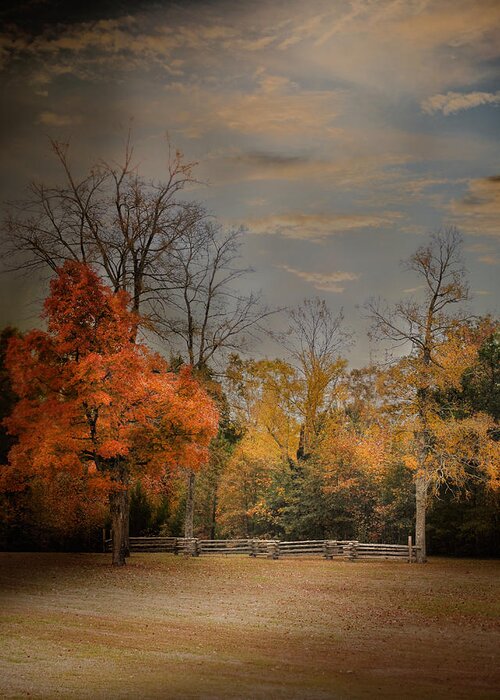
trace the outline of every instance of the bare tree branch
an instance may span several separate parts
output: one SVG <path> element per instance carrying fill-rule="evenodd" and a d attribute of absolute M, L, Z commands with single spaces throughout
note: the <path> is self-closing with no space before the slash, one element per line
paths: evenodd
<path fill-rule="evenodd" d="M 413 353 L 419 353 L 426 357 L 428 362 L 435 362 L 433 348 L 456 323 L 470 319 L 470 315 L 461 309 L 454 314 L 450 313 L 449 307 L 467 301 L 469 297 L 469 289 L 465 279 L 465 272 L 461 255 L 461 238 L 456 228 L 449 228 L 438 232 L 432 236 L 429 244 L 421 247 L 403 264 L 405 269 L 413 271 L 423 278 L 425 283 L 424 301 L 420 303 L 414 300 L 398 302 L 391 307 L 379 299 L 371 299 L 365 305 L 365 309 L 372 322 L 372 337 L 381 340 L 388 340 L 394 343 L 409 343 Z"/>

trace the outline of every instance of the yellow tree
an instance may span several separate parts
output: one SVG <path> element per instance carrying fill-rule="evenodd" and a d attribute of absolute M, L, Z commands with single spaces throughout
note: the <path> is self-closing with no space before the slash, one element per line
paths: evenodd
<path fill-rule="evenodd" d="M 361 531 L 368 537 L 375 537 L 384 525 L 381 498 L 385 483 L 396 461 L 392 432 L 389 428 L 390 418 L 384 410 L 377 391 L 378 369 L 371 365 L 365 368 L 352 370 L 342 382 L 339 388 L 342 398 L 341 407 L 328 415 L 319 437 L 314 455 L 316 468 L 321 480 L 323 493 L 331 497 L 329 502 L 337 502 L 344 519 L 351 519 L 355 529 L 350 535 L 345 532 L 343 536 L 358 536 Z"/>
<path fill-rule="evenodd" d="M 295 407 L 301 417 L 301 438 L 297 457 L 307 456 L 315 449 L 324 419 L 336 404 L 339 397 L 338 388 L 346 366 L 345 360 L 341 358 L 340 353 L 349 340 L 349 335 L 343 328 L 344 319 L 342 311 L 334 317 L 323 299 L 305 299 L 301 305 L 289 312 L 289 326 L 287 332 L 276 337 L 288 353 L 291 361 L 297 372 L 298 384 L 294 399 Z"/>
<path fill-rule="evenodd" d="M 279 453 L 284 460 L 291 460 L 296 453 L 298 441 L 298 420 L 300 415 L 297 408 L 297 395 L 302 387 L 296 371 L 291 365 L 281 359 L 267 360 L 243 360 L 237 356 L 232 356 L 227 371 L 227 376 L 230 398 L 238 420 L 247 430 L 251 428 L 266 435 L 274 444 Z"/>
<path fill-rule="evenodd" d="M 374 335 L 398 345 L 409 345 L 410 354 L 393 369 L 391 378 L 393 388 L 400 397 L 394 417 L 400 422 L 401 434 L 406 445 L 406 463 L 414 470 L 416 494 L 416 543 L 418 547 L 418 562 L 426 561 L 426 546 L 425 533 L 427 500 L 430 486 L 446 479 L 459 480 L 464 473 L 464 467 L 472 458 L 485 467 L 491 457 L 492 444 L 488 437 L 488 418 L 479 416 L 467 420 L 455 417 L 450 411 L 446 416 L 436 398 L 436 390 L 456 385 L 474 355 L 469 342 L 464 342 L 463 329 L 469 317 L 460 308 L 460 303 L 468 300 L 468 290 L 461 255 L 461 238 L 454 228 L 434 234 L 429 243 L 419 248 L 406 263 L 407 269 L 418 274 L 423 288 L 423 299 L 398 302 L 392 308 L 373 300 L 366 305 L 374 324 Z M 452 313 L 451 309 L 457 305 L 460 311 Z"/>
<path fill-rule="evenodd" d="M 221 484 L 219 504 L 219 522 L 228 532 L 239 532 L 248 535 L 253 534 L 253 522 L 255 518 L 266 517 L 265 493 L 274 472 L 293 461 L 298 447 L 299 437 L 299 427 L 294 402 L 299 385 L 295 369 L 282 360 L 243 360 L 233 355 L 227 371 L 228 387 L 233 408 L 244 433 L 230 460 Z"/>

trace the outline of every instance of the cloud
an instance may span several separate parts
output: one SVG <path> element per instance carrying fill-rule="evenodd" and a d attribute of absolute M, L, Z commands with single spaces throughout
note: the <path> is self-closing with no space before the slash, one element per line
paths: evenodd
<path fill-rule="evenodd" d="M 467 181 L 466 179 L 437 177 L 431 176 L 423 176 L 417 178 L 409 179 L 405 182 L 401 184 L 401 188 L 408 194 L 409 194 L 414 198 L 425 196 L 426 190 L 440 188 L 454 184 Z"/>
<path fill-rule="evenodd" d="M 401 186 L 401 173 L 396 173 L 394 169 L 407 163 L 412 158 L 405 153 L 395 153 L 388 150 L 382 153 L 357 153 L 358 146 L 352 143 L 350 134 L 344 134 L 337 139 L 337 155 L 330 157 L 327 152 L 323 157 L 305 153 L 295 153 L 283 150 L 242 152 L 237 149 L 215 152 L 207 160 L 207 167 L 211 180 L 216 183 L 232 182 L 236 180 L 249 181 L 259 181 L 278 180 L 296 182 L 328 184 L 337 188 L 347 188 L 360 187 L 370 184 L 379 187 L 389 181 Z M 376 140 L 370 147 L 376 148 Z"/>
<path fill-rule="evenodd" d="M 441 111 L 445 116 L 464 110 L 487 104 L 496 104 L 500 103 L 500 91 L 495 93 L 479 92 L 462 93 L 450 92 L 443 94 L 438 94 L 424 100 L 421 104 L 422 110 L 426 113 L 431 115 Z"/>
<path fill-rule="evenodd" d="M 297 269 L 284 264 L 280 268 L 310 283 L 315 289 L 335 293 L 342 293 L 346 286 L 341 286 L 340 282 L 352 281 L 358 279 L 360 275 L 349 272 L 339 272 L 325 273 L 309 272 Z"/>
<path fill-rule="evenodd" d="M 495 72 L 494 60 L 500 53 L 497 29 L 500 24 L 500 5 L 492 0 L 431 0 L 354 0 L 338 2 L 290 0 L 286 3 L 204 3 L 194 12 L 171 3 L 151 5 L 150 9 L 108 19 L 65 24 L 63 19 L 33 37 L 20 29 L 15 36 L 0 35 L 0 56 L 5 64 L 26 55 L 42 63 L 49 73 L 62 64 L 77 75 L 88 78 L 111 71 L 127 72 L 160 68 L 173 75 L 222 76 L 230 83 L 231 75 L 246 79 L 259 66 L 266 65 L 269 71 L 290 77 L 292 64 L 295 81 L 306 75 L 315 75 L 317 85 L 341 84 L 351 86 L 376 87 L 393 94 L 395 90 L 423 95 L 493 76 Z M 397 72 L 393 68 L 397 55 Z"/>
<path fill-rule="evenodd" d="M 43 111 L 38 115 L 37 123 L 47 126 L 54 127 L 61 127 L 77 125 L 81 123 L 82 119 L 80 116 L 61 114 L 49 111 Z"/>
<path fill-rule="evenodd" d="M 220 104 L 216 114 L 217 122 L 224 124 L 226 128 L 246 134 L 294 135 L 301 133 L 309 136 L 320 131 L 325 138 L 331 132 L 335 119 L 338 115 L 342 93 L 335 90 L 324 90 L 302 89 L 287 77 L 283 75 L 269 73 L 266 69 L 258 68 L 254 75 L 256 85 L 253 89 L 243 92 L 234 91 L 232 95 L 220 100 Z"/>
<path fill-rule="evenodd" d="M 491 252 L 491 246 L 483 243 L 473 243 L 475 244 L 470 244 L 464 247 L 464 252 L 477 253 L 486 254 Z"/>
<path fill-rule="evenodd" d="M 269 200 L 263 197 L 256 197 L 249 199 L 245 200 L 245 204 L 250 207 L 261 207 L 266 205 L 269 204 Z"/>
<path fill-rule="evenodd" d="M 309 8 L 298 12 L 288 31 L 289 36 L 279 45 L 284 53 L 299 55 L 305 67 L 324 78 L 336 79 L 348 84 L 376 90 L 392 97 L 397 93 L 413 95 L 417 98 L 457 86 L 471 85 L 476 81 L 495 77 L 496 69 L 494 61 L 500 54 L 498 31 L 500 24 L 500 4 L 491 0 L 453 0 L 381 0 L 377 3 L 366 0 L 352 0 L 348 3 L 312 4 Z M 397 56 L 397 70 L 393 58 Z"/>
<path fill-rule="evenodd" d="M 325 136 L 332 127 L 338 112 L 338 105 L 335 94 L 330 91 L 306 91 L 291 93 L 260 91 L 248 94 L 236 94 L 217 110 L 218 123 L 223 124 L 229 129 L 245 134 L 308 135 L 320 132 Z"/>
<path fill-rule="evenodd" d="M 269 74 L 259 70 L 253 71 L 249 85 L 240 80 L 233 82 L 229 90 L 221 76 L 210 81 L 187 79 L 174 81 L 164 86 L 162 93 L 167 96 L 175 124 L 175 129 L 191 137 L 198 138 L 210 132 L 229 132 L 225 140 L 234 141 L 239 135 L 263 137 L 283 142 L 292 138 L 299 141 L 328 140 L 335 137 L 340 131 L 335 124 L 336 118 L 342 111 L 344 96 L 341 90 L 317 90 L 300 88 L 287 78 L 279 75 Z"/>
<path fill-rule="evenodd" d="M 115 77 L 122 72 L 130 73 L 135 70 L 149 71 L 160 66 L 169 75 L 182 76 L 182 61 L 171 54 L 189 39 L 175 32 L 174 28 L 163 22 L 155 23 L 151 15 L 138 14 L 89 22 L 83 22 L 66 25 L 62 22 L 47 29 L 34 38 L 20 34 L 11 44 L 8 55 L 4 57 L 4 64 L 8 65 L 9 60 L 29 59 L 32 71 L 31 82 L 48 84 L 60 75 L 72 74 L 86 81 L 98 79 L 108 80 L 111 75 Z M 0 50 L 3 41 L 0 37 Z"/>
<path fill-rule="evenodd" d="M 451 222 L 469 234 L 478 235 L 485 235 L 495 237 L 500 237 L 500 175 L 496 175 L 488 177 L 469 181 L 468 191 L 463 197 L 452 201 L 447 208 L 451 216 Z"/>
<path fill-rule="evenodd" d="M 500 265 L 500 256 L 491 254 L 489 255 L 483 255 L 478 257 L 478 261 L 488 265 Z"/>
<path fill-rule="evenodd" d="M 467 245 L 463 250 L 468 253 L 477 254 L 477 261 L 487 265 L 500 265 L 500 255 L 496 253 L 493 247 L 484 243 L 476 243 Z"/>
<path fill-rule="evenodd" d="M 279 235 L 286 238 L 301 240 L 320 241 L 332 235 L 344 233 L 351 230 L 357 230 L 371 228 L 380 228 L 393 226 L 403 215 L 399 212 L 385 212 L 381 214 L 313 214 L 291 213 L 250 218 L 241 223 L 252 233 L 258 234 Z"/>
<path fill-rule="evenodd" d="M 421 48 L 427 49 L 442 48 L 453 48 L 455 57 L 461 48 L 465 48 L 498 53 L 498 48 L 495 44 L 500 16 L 500 8 L 494 0 L 476 0 L 473 4 L 468 0 L 442 0 L 407 2 L 407 0 L 391 3 L 395 11 L 387 17 L 389 22 L 393 21 L 399 30 L 402 41 L 411 40 Z M 389 3 L 385 3 L 386 9 Z"/>
<path fill-rule="evenodd" d="M 230 167 L 245 171 L 245 179 L 252 180 L 264 180 L 273 179 L 294 180 L 309 177 L 311 170 L 321 177 L 332 170 L 336 166 L 330 161 L 320 161 L 305 155 L 297 155 L 272 152 L 247 152 L 226 157 L 226 161 Z"/>

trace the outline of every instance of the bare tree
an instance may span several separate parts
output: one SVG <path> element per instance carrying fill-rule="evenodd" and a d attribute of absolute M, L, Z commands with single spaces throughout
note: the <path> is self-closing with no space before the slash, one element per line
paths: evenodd
<path fill-rule="evenodd" d="M 226 349 L 240 349 L 246 338 L 270 312 L 262 306 L 259 296 L 252 293 L 243 296 L 234 286 L 250 270 L 238 265 L 241 231 L 223 232 L 199 203 L 181 200 L 182 191 L 194 181 L 193 170 L 195 164 L 184 161 L 182 153 L 173 150 L 168 142 L 167 176 L 164 182 L 146 180 L 133 163 L 133 150 L 128 138 L 122 163 L 98 162 L 82 177 L 77 177 L 69 159 L 68 145 L 54 141 L 50 143 L 63 177 L 63 183 L 56 186 L 32 183 L 26 200 L 13 205 L 5 223 L 6 239 L 3 254 L 5 264 L 10 270 L 29 271 L 44 267 L 54 270 L 67 259 L 79 260 L 97 266 L 115 291 L 127 290 L 131 297 L 131 307 L 170 347 L 180 352 L 190 364 L 201 373 Z M 191 535 L 195 477 L 189 472 L 186 532 Z"/>
<path fill-rule="evenodd" d="M 45 267 L 53 271 L 67 260 L 78 260 L 96 266 L 115 291 L 124 290 L 130 293 L 132 310 L 146 318 L 159 299 L 163 300 L 170 283 L 171 262 L 170 255 L 175 241 L 205 217 L 205 210 L 197 203 L 180 200 L 181 191 L 194 180 L 192 172 L 195 163 L 184 162 L 182 153 L 172 149 L 168 140 L 167 176 L 164 182 L 151 181 L 141 176 L 133 162 L 133 151 L 128 137 L 122 164 L 98 162 L 83 176 L 77 177 L 69 159 L 69 146 L 55 141 L 51 142 L 52 150 L 58 162 L 63 178 L 62 184 L 56 186 L 34 183 L 30 185 L 28 199 L 13 204 L 5 222 L 6 240 L 2 256 L 8 269 L 28 272 Z M 124 549 L 128 552 L 128 494 L 125 490 L 118 505 L 126 520 Z"/>
<path fill-rule="evenodd" d="M 417 446 L 419 467 L 416 476 L 416 544 L 418 548 L 418 560 L 423 563 L 426 559 L 425 525 L 428 490 L 433 478 L 432 444 L 433 437 L 429 422 L 432 397 L 432 368 L 437 364 L 436 349 L 456 323 L 465 321 L 468 317 L 461 310 L 454 314 L 450 313 L 450 307 L 466 301 L 469 295 L 461 253 L 461 237 L 454 227 L 433 234 L 429 243 L 421 247 L 404 263 L 406 269 L 417 273 L 423 282 L 425 299 L 421 302 L 414 300 L 398 302 L 392 307 L 379 301 L 369 301 L 366 308 L 373 322 L 374 335 L 380 339 L 389 340 L 396 346 L 408 346 L 416 362 L 417 375 L 413 389 L 415 398 L 414 405 L 418 426 L 415 432 L 415 442 Z"/>
<path fill-rule="evenodd" d="M 247 338 L 271 312 L 262 304 L 259 296 L 253 293 L 241 295 L 234 286 L 237 281 L 252 270 L 239 266 L 241 230 L 223 231 L 221 227 L 211 220 L 203 219 L 184 229 L 181 235 L 174 241 L 169 253 L 169 268 L 164 275 L 168 286 L 165 290 L 165 296 L 155 298 L 153 319 L 156 330 L 175 350 L 180 349 L 181 353 L 203 378 L 210 363 L 216 362 L 227 350 L 241 349 Z M 187 470 L 187 478 L 184 529 L 185 537 L 193 537 L 196 476 L 192 470 Z"/>
<path fill-rule="evenodd" d="M 344 328 L 344 316 L 342 310 L 334 317 L 323 299 L 307 299 L 298 307 L 289 311 L 289 326 L 286 333 L 275 336 L 283 347 L 287 350 L 292 361 L 301 375 L 302 391 L 296 407 L 302 419 L 301 439 L 298 452 L 299 456 L 305 456 L 312 451 L 320 431 L 322 419 L 332 408 L 336 399 L 335 388 L 346 363 L 339 354 L 349 344 L 350 335 Z"/>
<path fill-rule="evenodd" d="M 194 368 L 201 371 L 217 358 L 223 350 L 240 349 L 245 340 L 271 312 L 262 305 L 260 296 L 253 293 L 241 295 L 234 286 L 238 280 L 249 273 L 252 269 L 239 266 L 241 230 L 223 231 L 221 227 L 212 221 L 200 220 L 190 227 L 186 228 L 173 244 L 169 253 L 168 292 L 165 297 L 157 300 L 154 320 L 159 333 L 182 352 Z"/>
<path fill-rule="evenodd" d="M 79 260 L 97 266 L 115 291 L 126 290 L 130 293 L 133 311 L 147 313 L 149 303 L 163 292 L 169 268 L 169 255 L 174 241 L 206 215 L 198 203 L 184 202 L 179 197 L 183 189 L 194 180 L 192 173 L 195 163 L 185 163 L 182 154 L 168 146 L 167 179 L 163 182 L 147 181 L 132 163 L 133 152 L 128 139 L 125 149 L 123 162 L 119 164 L 101 162 L 96 164 L 82 177 L 77 177 L 70 162 L 68 145 L 52 141 L 52 150 L 58 162 L 63 178 L 63 184 L 52 186 L 34 182 L 30 185 L 28 198 L 13 204 L 4 225 L 6 237 L 3 253 L 4 262 L 9 269 L 28 271 L 49 266 L 53 271 L 67 259 Z"/>

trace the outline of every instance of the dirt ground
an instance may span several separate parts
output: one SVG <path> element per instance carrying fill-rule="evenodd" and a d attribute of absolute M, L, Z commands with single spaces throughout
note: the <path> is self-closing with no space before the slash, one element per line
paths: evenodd
<path fill-rule="evenodd" d="M 244 557 L 204 557 L 196 559 L 155 554 L 134 554 L 125 569 L 112 569 L 108 555 L 89 555 L 0 553 L 0 697 L 5 698 L 327 698 L 500 698 L 500 587 L 498 577 L 500 562 L 436 559 L 423 566 L 394 562 L 332 562 L 319 559 L 255 560 Z"/>

